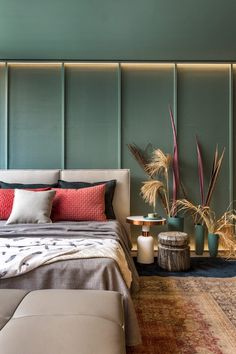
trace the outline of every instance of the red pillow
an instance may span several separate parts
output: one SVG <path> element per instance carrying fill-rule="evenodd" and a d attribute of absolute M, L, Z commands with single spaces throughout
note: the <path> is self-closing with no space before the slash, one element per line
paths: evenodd
<path fill-rule="evenodd" d="M 14 189 L 0 189 L 0 220 L 7 220 L 9 217 L 11 213 L 14 199 Z M 35 192 L 39 191 L 43 191 L 50 190 L 50 188 L 46 188 L 28 189 L 27 187 L 27 190 L 35 191 Z"/>
<path fill-rule="evenodd" d="M 58 221 L 62 220 L 69 221 L 106 221 L 105 208 L 105 184 L 97 186 L 79 189 L 61 189 L 53 188 L 56 192 L 53 203 L 51 218 L 54 221 Z"/>
<path fill-rule="evenodd" d="M 14 189 L 0 189 L 0 220 L 7 220 L 9 217 L 11 213 L 13 204 L 14 196 Z"/>

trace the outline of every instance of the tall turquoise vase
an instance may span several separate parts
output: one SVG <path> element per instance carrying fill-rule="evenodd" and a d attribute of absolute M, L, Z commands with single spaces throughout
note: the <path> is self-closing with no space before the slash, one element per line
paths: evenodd
<path fill-rule="evenodd" d="M 168 227 L 168 231 L 178 231 L 183 232 L 184 230 L 184 218 L 182 217 L 170 217 L 167 219 Z"/>
<path fill-rule="evenodd" d="M 210 233 L 208 235 L 208 243 L 209 253 L 211 257 L 216 257 L 218 253 L 219 240 L 219 236 L 218 234 Z"/>
<path fill-rule="evenodd" d="M 202 255 L 204 251 L 205 232 L 205 226 L 200 224 L 196 224 L 195 227 L 195 253 L 198 255 Z"/>

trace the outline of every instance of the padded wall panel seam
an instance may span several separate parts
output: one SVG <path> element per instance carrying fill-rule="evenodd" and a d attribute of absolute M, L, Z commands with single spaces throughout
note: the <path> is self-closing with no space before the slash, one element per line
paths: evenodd
<path fill-rule="evenodd" d="M 6 62 L 0 62 L 0 168 L 4 168 L 6 169 L 8 165 L 8 111 L 8 75 L 7 70 L 8 70 Z"/>
<path fill-rule="evenodd" d="M 174 79 L 173 77 L 173 106 L 174 120 L 177 133 L 178 131 L 178 77 L 177 66 L 175 62 L 173 70 Z M 178 136 L 177 134 L 177 138 L 178 140 Z"/>
<path fill-rule="evenodd" d="M 64 169 L 66 165 L 65 156 L 65 146 L 66 142 L 65 141 L 66 137 L 65 130 L 65 74 L 64 63 L 62 63 L 61 66 L 61 124 L 62 128 L 61 135 L 61 168 Z"/>
<path fill-rule="evenodd" d="M 234 160 L 233 133 L 233 113 L 234 115 L 233 108 L 233 67 L 231 63 L 229 66 L 229 153 L 228 151 L 229 159 L 229 198 L 230 204 L 233 203 L 234 199 L 234 187 L 233 183 L 234 175 Z M 233 209 L 233 204 L 231 206 Z"/>
<path fill-rule="evenodd" d="M 8 63 L 5 63 L 5 168 L 8 169 L 9 165 L 9 105 L 9 80 L 8 67 Z"/>
<path fill-rule="evenodd" d="M 118 120 L 118 129 L 117 133 L 118 143 L 118 155 L 117 166 L 118 168 L 122 168 L 122 150 L 121 152 L 122 146 L 122 94 L 121 90 L 122 84 L 121 67 L 119 62 L 117 72 L 117 84 L 118 94 L 117 98 L 118 100 L 117 104 L 118 108 L 118 112 L 117 116 Z"/>

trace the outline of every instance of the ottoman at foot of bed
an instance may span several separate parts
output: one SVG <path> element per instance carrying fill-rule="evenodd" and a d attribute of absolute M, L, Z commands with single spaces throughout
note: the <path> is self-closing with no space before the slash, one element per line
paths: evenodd
<path fill-rule="evenodd" d="M 5 289 L 0 289 L 0 342 L 1 354 L 56 354 L 60 353 L 73 354 L 89 354 L 93 353 L 100 354 L 125 354 L 125 350 L 124 319 L 122 295 L 116 292 L 111 291 L 89 290 L 39 290 L 27 292 L 23 290 Z"/>

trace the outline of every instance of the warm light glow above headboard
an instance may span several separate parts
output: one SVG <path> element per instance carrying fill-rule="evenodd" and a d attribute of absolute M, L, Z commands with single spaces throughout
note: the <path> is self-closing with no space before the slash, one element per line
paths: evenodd
<path fill-rule="evenodd" d="M 56 66 L 60 66 L 63 64 L 59 62 L 7 62 L 8 66 L 19 66 L 23 67 L 21 66 L 30 67 L 30 66 L 37 67 L 35 66 L 40 67 L 45 67 L 50 66 L 48 67 Z"/>
<path fill-rule="evenodd" d="M 177 63 L 177 67 L 183 69 L 188 69 L 205 70 L 218 70 L 227 69 L 229 68 L 231 64 L 223 63 Z"/>
<path fill-rule="evenodd" d="M 164 70 L 169 69 L 174 69 L 175 65 L 174 63 L 121 63 L 121 68 L 135 70 L 151 70 L 160 69 Z"/>
<path fill-rule="evenodd" d="M 118 61 L 117 63 L 107 62 L 66 62 L 64 63 L 65 67 L 68 66 L 73 66 L 90 67 L 100 67 L 98 68 L 105 67 L 111 67 L 113 68 L 118 66 L 119 65 Z"/>
<path fill-rule="evenodd" d="M 144 62 L 128 62 L 116 61 L 112 62 L 100 61 L 51 61 L 0 61 L 0 66 L 7 66 L 12 67 L 16 66 L 27 67 L 70 67 L 93 68 L 115 68 L 132 69 L 139 70 L 172 69 L 177 68 L 182 69 L 205 70 L 224 70 L 232 66 L 235 70 L 236 63 L 214 62 L 190 62 L 192 63 L 184 62 Z"/>

